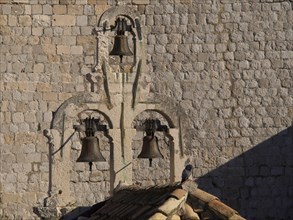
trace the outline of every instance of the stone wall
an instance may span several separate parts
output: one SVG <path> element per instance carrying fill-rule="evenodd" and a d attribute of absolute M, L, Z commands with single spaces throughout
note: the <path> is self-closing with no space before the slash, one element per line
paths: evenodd
<path fill-rule="evenodd" d="M 292 129 L 293 111 L 293 14 L 291 1 L 270 0 L 247 1 L 213 0 L 128 0 L 123 2 L 131 5 L 139 12 L 143 28 L 147 55 L 146 59 L 150 81 L 141 82 L 141 87 L 150 84 L 150 96 L 157 102 L 163 103 L 164 107 L 176 110 L 181 122 L 184 152 L 187 163 L 191 163 L 195 165 L 194 174 L 201 187 L 214 194 L 249 219 L 292 219 L 292 159 L 293 133 Z M 116 1 L 96 0 L 0 0 L 0 64 L 1 79 L 0 83 L 1 99 L 0 127 L 1 159 L 1 181 L 0 186 L 1 198 L 0 215 L 1 219 L 30 219 L 39 218 L 33 212 L 33 207 L 44 206 L 44 200 L 48 195 L 50 171 L 49 162 L 49 146 L 42 130 L 50 128 L 53 114 L 61 104 L 76 94 L 92 91 L 92 85 L 87 79 L 88 70 L 95 64 L 95 52 L 96 42 L 92 32 L 103 12 L 116 4 Z M 77 143 L 76 150 L 72 147 L 72 168 L 70 188 L 78 199 L 74 206 L 84 206 L 102 200 L 109 195 L 109 166 L 96 165 L 95 169 L 96 175 L 92 182 L 85 179 L 88 175 L 88 166 L 74 163 L 80 148 Z M 156 176 L 166 182 L 169 171 L 158 170 L 151 181 L 156 184 Z M 101 84 L 98 77 L 95 85 L 98 96 L 103 96 Z M 102 138 L 104 152 L 108 152 L 107 140 Z M 136 152 L 141 143 L 135 143 L 132 149 Z M 139 182 L 142 174 L 134 175 L 134 179 Z"/>
<path fill-rule="evenodd" d="M 185 152 L 194 156 L 189 159 L 195 165 L 194 176 L 198 177 L 199 187 L 218 196 L 248 219 L 281 219 L 292 218 L 292 173 L 292 120 L 293 74 L 292 76 L 293 54 L 292 9 L 292 1 L 226 1 L 195 1 L 174 5 L 161 2 L 146 6 L 144 14 L 148 33 L 148 63 L 154 77 L 152 91 L 175 99 L 183 116 Z"/>

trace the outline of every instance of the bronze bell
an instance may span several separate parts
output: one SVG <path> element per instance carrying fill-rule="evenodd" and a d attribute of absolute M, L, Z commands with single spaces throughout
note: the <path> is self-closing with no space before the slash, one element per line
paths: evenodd
<path fill-rule="evenodd" d="M 77 162 L 93 162 L 106 161 L 102 154 L 101 153 L 99 148 L 99 144 L 98 139 L 94 136 L 90 136 L 82 139 L 82 148 L 81 153 L 78 159 L 77 158 Z"/>
<path fill-rule="evenodd" d="M 159 149 L 158 142 L 158 138 L 152 134 L 146 134 L 148 135 L 143 138 L 143 144 L 141 153 L 138 156 L 138 158 L 148 158 L 150 162 L 150 164 L 148 165 L 152 166 L 152 159 L 155 158 L 161 158 L 163 157 Z"/>
<path fill-rule="evenodd" d="M 114 37 L 114 45 L 112 51 L 111 50 L 110 55 L 117 56 L 121 57 L 120 58 L 120 62 L 122 62 L 122 57 L 125 56 L 129 56 L 133 55 L 133 54 L 129 47 L 127 38 L 128 37 L 123 34 L 119 34 Z"/>

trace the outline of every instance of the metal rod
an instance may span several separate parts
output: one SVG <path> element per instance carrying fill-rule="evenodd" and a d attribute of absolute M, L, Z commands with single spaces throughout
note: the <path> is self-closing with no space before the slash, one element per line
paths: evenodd
<path fill-rule="evenodd" d="M 124 159 L 125 156 L 124 145 L 125 132 L 124 129 L 124 104 L 122 101 L 121 106 L 121 113 L 120 124 L 121 140 L 121 155 Z"/>
<path fill-rule="evenodd" d="M 61 146 L 63 146 L 64 139 L 64 135 L 65 123 L 65 114 L 63 114 L 62 117 L 62 131 L 61 142 Z M 60 150 L 60 156 L 63 157 L 63 147 L 61 147 Z"/>

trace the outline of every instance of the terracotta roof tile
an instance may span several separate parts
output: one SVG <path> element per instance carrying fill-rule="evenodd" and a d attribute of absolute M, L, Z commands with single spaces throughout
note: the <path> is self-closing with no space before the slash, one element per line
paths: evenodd
<path fill-rule="evenodd" d="M 154 215 L 149 218 L 149 220 L 166 220 L 167 218 L 168 217 L 163 214 L 159 212 L 155 213 Z"/>
<path fill-rule="evenodd" d="M 186 196 L 187 195 L 187 191 L 186 191 L 182 189 L 175 189 L 170 195 L 175 198 L 177 199 L 181 199 L 181 198 Z"/>
<path fill-rule="evenodd" d="M 208 203 L 214 200 L 218 200 L 218 198 L 217 197 L 210 194 L 200 189 L 197 189 L 193 191 L 190 194 L 190 195 L 195 197 L 199 200 L 204 203 Z"/>
<path fill-rule="evenodd" d="M 112 220 L 116 218 L 119 219 L 146 219 L 154 214 L 163 203 L 170 198 L 173 191 L 180 187 L 177 183 L 172 185 L 166 185 L 143 188 L 133 187 L 135 186 L 123 187 L 122 189 L 115 192 L 114 196 L 107 201 L 104 206 L 97 210 L 92 216 L 91 220 L 96 220 L 100 219 L 105 216 Z M 179 196 L 179 191 L 173 195 Z M 179 201 L 178 199 L 173 198 L 174 200 Z"/>
<path fill-rule="evenodd" d="M 223 203 L 222 202 L 217 200 L 214 200 L 210 202 L 209 201 L 208 205 L 210 208 L 212 210 L 222 217 L 229 218 L 233 216 L 235 214 L 237 214 L 237 211 L 236 211 Z"/>
<path fill-rule="evenodd" d="M 91 211 L 88 215 L 92 214 L 89 220 L 144 220 L 148 219 L 155 220 L 167 219 L 174 220 L 184 219 L 195 220 L 199 220 L 199 214 L 204 219 L 218 219 L 241 220 L 245 220 L 237 212 L 223 203 L 216 197 L 208 193 L 197 188 L 197 185 L 192 181 L 185 181 L 183 185 L 177 184 L 156 186 L 144 188 L 140 188 L 133 186 L 123 187 L 116 191 L 113 197 L 109 199 L 101 205 L 96 205 L 92 207 L 99 207 Z"/>
<path fill-rule="evenodd" d="M 175 214 L 169 219 L 172 220 L 181 220 L 181 217 L 179 215 Z"/>
<path fill-rule="evenodd" d="M 169 198 L 166 202 L 162 204 L 159 208 L 160 211 L 168 216 L 169 215 L 172 213 L 176 210 L 177 210 L 180 205 L 184 200 L 185 202 L 184 197 L 180 200 L 178 200 L 174 198 Z"/>
<path fill-rule="evenodd" d="M 196 188 L 197 189 L 192 189 L 192 187 L 188 186 L 189 190 L 190 188 L 188 200 L 186 204 L 188 203 L 192 205 L 194 211 L 202 213 L 200 214 L 202 219 L 220 219 L 239 220 L 244 220 L 244 218 L 239 215 L 236 211 L 222 202 L 215 196 L 212 195 L 200 189 Z M 182 188 L 186 189 L 186 186 Z"/>
<path fill-rule="evenodd" d="M 200 220 L 199 215 L 193 211 L 193 209 L 189 204 L 185 203 L 184 206 L 184 218 L 182 219 L 196 220 Z"/>

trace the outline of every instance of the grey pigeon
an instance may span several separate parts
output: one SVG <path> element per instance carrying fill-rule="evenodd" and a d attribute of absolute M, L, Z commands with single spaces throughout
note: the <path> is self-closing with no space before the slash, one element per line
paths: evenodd
<path fill-rule="evenodd" d="M 181 183 L 183 183 L 185 181 L 191 176 L 193 167 L 192 165 L 188 164 L 188 166 L 187 164 L 185 168 L 182 172 L 182 178 Z"/>

